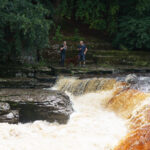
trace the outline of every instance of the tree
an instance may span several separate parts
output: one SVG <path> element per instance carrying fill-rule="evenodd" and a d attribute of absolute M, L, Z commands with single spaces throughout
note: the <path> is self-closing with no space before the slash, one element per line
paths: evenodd
<path fill-rule="evenodd" d="M 45 19 L 48 14 L 49 16 L 49 11 L 43 7 L 43 5 L 39 3 L 35 4 L 31 1 L 27 0 L 0 0 L 1 5 L 0 6 L 0 18 L 1 22 L 0 27 L 0 49 L 1 61 L 3 57 L 4 61 L 8 58 L 13 60 L 17 58 L 23 50 L 25 51 L 29 51 L 32 53 L 33 50 L 37 49 L 41 49 L 48 46 L 49 42 L 49 30 L 52 23 L 52 20 Z"/>
<path fill-rule="evenodd" d="M 149 49 L 150 47 L 150 16 L 150 0 L 135 0 L 131 1 L 120 1 L 120 8 L 118 24 L 118 32 L 117 32 L 115 37 L 114 44 L 118 47 L 120 46 L 118 45 L 123 45 L 127 47 L 129 49 Z"/>
<path fill-rule="evenodd" d="M 116 17 L 117 13 L 119 10 L 118 0 L 111 1 L 111 0 L 89 0 L 63 0 L 60 5 L 59 8 L 59 14 L 61 14 L 61 16 L 66 18 L 69 19 L 74 18 L 78 21 L 82 21 L 84 23 L 89 24 L 89 27 L 93 29 L 102 30 L 110 33 L 111 34 L 115 32 L 116 30 Z"/>

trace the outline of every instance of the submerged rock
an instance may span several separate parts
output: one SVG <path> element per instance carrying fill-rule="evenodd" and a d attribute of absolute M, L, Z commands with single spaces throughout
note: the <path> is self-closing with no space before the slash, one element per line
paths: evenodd
<path fill-rule="evenodd" d="M 66 123 L 68 120 L 70 116 L 70 115 L 73 111 L 72 105 L 70 100 L 68 96 L 64 93 L 57 91 L 51 91 L 39 89 L 23 89 L 4 89 L 0 91 L 0 101 L 9 103 L 11 107 L 11 109 L 15 110 L 19 110 L 19 121 L 24 122 L 32 121 L 37 120 L 46 120 L 52 122 L 56 121 L 60 123 Z"/>

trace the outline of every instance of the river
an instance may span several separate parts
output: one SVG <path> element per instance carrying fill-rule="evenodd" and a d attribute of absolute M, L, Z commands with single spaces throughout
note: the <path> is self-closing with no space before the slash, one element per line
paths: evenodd
<path fill-rule="evenodd" d="M 145 119 L 141 124 L 137 124 L 136 120 L 141 118 L 140 114 L 144 113 L 143 107 L 150 105 L 149 100 L 150 96 L 148 92 L 150 91 L 149 82 L 149 77 L 140 77 L 139 82 L 142 86 L 138 86 L 138 90 L 130 89 L 124 89 L 125 85 L 120 81 L 124 80 L 124 77 L 118 77 L 117 81 L 113 79 L 108 79 L 104 78 L 100 79 L 96 78 L 81 80 L 74 78 L 60 78 L 57 82 L 53 89 L 64 91 L 69 95 L 74 107 L 75 112 L 72 114 L 68 123 L 64 125 L 60 125 L 57 123 L 51 123 L 44 121 L 37 121 L 30 123 L 23 124 L 21 123 L 13 125 L 14 124 L 0 123 L 0 150 L 112 150 L 116 148 L 118 150 L 128 150 L 128 149 L 117 147 L 118 144 L 125 145 L 124 141 L 127 134 L 130 134 L 130 132 L 138 129 L 149 122 Z M 119 142 L 122 140 L 124 142 Z"/>

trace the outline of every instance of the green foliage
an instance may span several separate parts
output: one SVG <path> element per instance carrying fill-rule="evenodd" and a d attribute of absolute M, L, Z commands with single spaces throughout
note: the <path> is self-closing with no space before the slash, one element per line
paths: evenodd
<path fill-rule="evenodd" d="M 122 44 L 126 46 L 130 49 L 140 49 L 144 48 L 146 49 L 150 48 L 150 29 L 150 17 L 142 18 L 141 19 L 137 18 L 125 18 L 124 16 L 120 22 L 119 27 L 119 31 L 116 37 L 116 39 L 115 43 L 118 44 Z"/>
<path fill-rule="evenodd" d="M 60 3 L 60 4 L 56 12 L 58 16 L 59 15 L 62 17 L 64 17 L 68 19 L 71 19 L 73 15 L 73 10 L 75 9 L 76 5 L 75 4 L 75 0 L 62 0 Z"/>
<path fill-rule="evenodd" d="M 0 27 L 0 53 L 4 58 L 5 59 L 9 57 L 13 57 L 15 59 L 23 50 L 26 51 L 26 50 L 31 51 L 35 49 L 41 49 L 48 46 L 48 38 L 50 26 L 52 23 L 52 21 L 45 18 L 46 15 L 48 15 L 49 11 L 42 6 L 44 5 L 38 4 L 40 3 L 34 4 L 28 0 L 12 0 L 14 1 L 6 0 L 0 0 L 0 18 L 1 22 Z"/>
<path fill-rule="evenodd" d="M 55 34 L 53 38 L 53 40 L 58 41 L 62 41 L 63 40 L 63 36 L 60 31 L 61 30 L 61 26 L 58 26 L 56 29 Z"/>
<path fill-rule="evenodd" d="M 106 33 L 112 38 L 114 42 L 118 49 L 119 45 L 121 45 L 124 47 L 131 49 L 148 49 L 149 47 L 150 34 L 149 33 L 149 26 L 150 4 L 150 0 L 125 0 L 127 1 L 117 0 L 112 1 L 110 0 L 64 0 L 60 2 L 60 3 L 58 11 L 61 16 L 65 18 L 70 19 L 74 18 L 82 23 L 85 23 L 89 25 L 89 27 L 95 29 L 100 30 Z"/>
<path fill-rule="evenodd" d="M 89 25 L 89 27 L 95 29 L 101 30 L 105 30 L 111 33 L 115 32 L 116 30 L 116 15 L 119 10 L 118 0 L 114 0 L 112 3 L 110 0 L 88 0 L 63 0 L 60 5 L 59 9 L 59 13 L 60 13 L 62 17 L 67 17 L 65 18 L 70 19 L 74 17 L 78 20 L 82 21 L 82 23 L 90 24 Z"/>
<path fill-rule="evenodd" d="M 72 37 L 72 41 L 78 41 L 83 40 L 85 39 L 81 37 L 79 33 L 79 29 L 76 28 L 74 32 L 74 36 Z"/>
<path fill-rule="evenodd" d="M 80 31 L 76 28 L 74 32 L 74 36 L 73 39 L 75 41 L 79 41 L 80 37 L 79 32 Z"/>
<path fill-rule="evenodd" d="M 118 25 L 118 32 L 116 33 L 116 37 L 114 41 L 114 43 L 117 47 L 121 45 L 123 45 L 129 49 L 149 49 L 150 47 L 150 24 L 150 16 L 149 18 L 150 12 L 150 0 L 132 0 L 134 1 L 129 1 L 123 2 L 120 4 L 122 9 L 120 10 L 121 14 Z M 128 6 L 128 8 L 126 10 L 125 8 Z M 129 6 L 135 6 L 134 8 Z"/>
<path fill-rule="evenodd" d="M 69 36 L 65 35 L 64 37 L 63 35 L 63 39 L 66 41 L 78 42 L 82 40 L 83 42 L 85 40 L 84 37 L 81 36 L 79 32 L 79 29 L 77 28 L 75 28 L 73 35 Z"/>
<path fill-rule="evenodd" d="M 0 52 L 1 60 L 6 60 L 6 61 L 10 59 L 14 60 L 23 52 L 29 51 L 32 56 L 36 50 L 40 51 L 44 48 L 49 46 L 49 38 L 50 30 L 55 21 L 57 27 L 54 35 L 53 40 L 58 41 L 62 41 L 64 37 L 61 33 L 61 27 L 58 23 L 58 19 L 63 19 L 59 21 L 62 22 L 67 19 L 76 20 L 80 24 L 88 24 L 89 28 L 96 29 L 101 31 L 110 38 L 111 38 L 116 48 L 127 49 L 149 49 L 150 47 L 150 9 L 150 0 L 109 0 L 45 0 L 0 0 L 0 41 Z M 75 29 L 74 36 L 68 38 L 68 40 L 76 41 L 83 40 L 79 33 L 78 29 Z"/>

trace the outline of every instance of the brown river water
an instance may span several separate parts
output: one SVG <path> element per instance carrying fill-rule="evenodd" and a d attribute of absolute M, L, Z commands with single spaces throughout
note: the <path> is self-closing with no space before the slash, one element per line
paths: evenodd
<path fill-rule="evenodd" d="M 75 112 L 72 114 L 68 123 L 64 125 L 60 125 L 57 123 L 51 123 L 44 121 L 36 121 L 31 123 L 11 125 L 6 123 L 0 123 L 0 150 L 150 150 L 150 95 L 149 91 L 140 90 L 132 89 L 125 83 L 114 79 L 104 78 L 99 78 L 85 79 L 81 80 L 74 78 L 70 78 L 60 77 L 52 89 L 55 90 L 55 89 L 60 90 L 65 92 L 69 95 L 74 107 Z"/>

